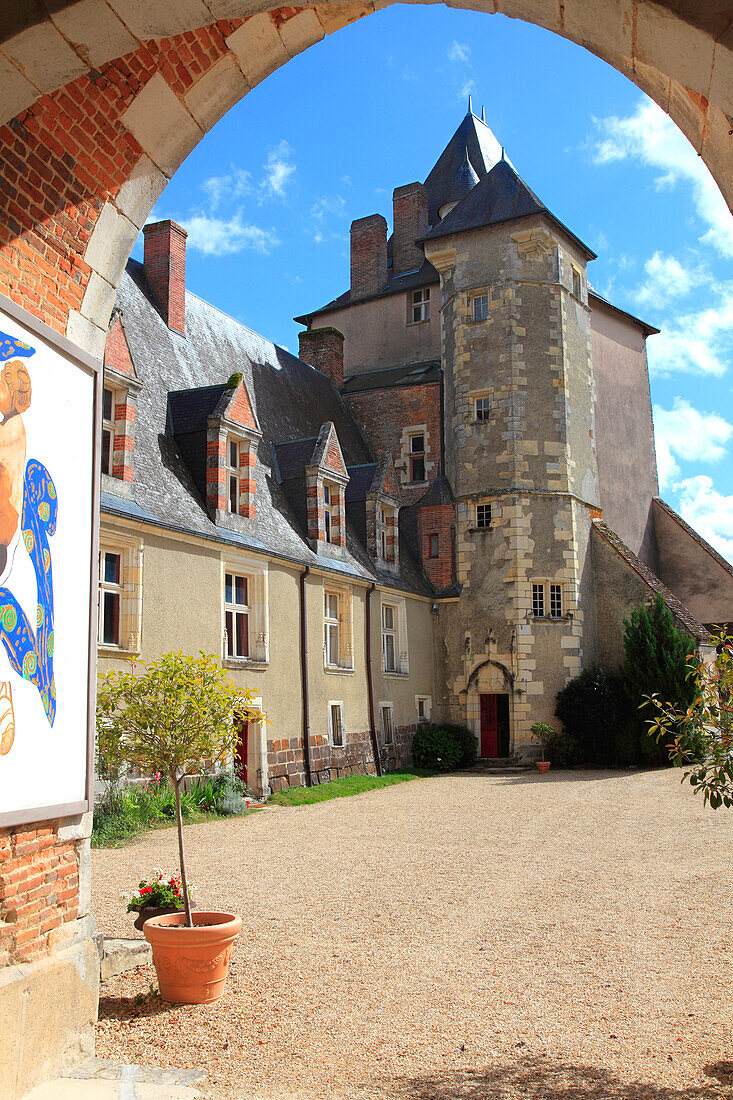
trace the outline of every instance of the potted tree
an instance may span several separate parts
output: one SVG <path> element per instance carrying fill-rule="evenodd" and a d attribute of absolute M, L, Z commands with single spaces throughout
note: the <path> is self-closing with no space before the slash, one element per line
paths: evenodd
<path fill-rule="evenodd" d="M 536 765 L 541 774 L 546 774 L 549 770 L 551 762 L 545 759 L 545 750 L 549 749 L 556 736 L 556 732 L 553 726 L 548 723 L 536 723 L 531 726 L 531 737 L 541 745 L 541 759 L 536 761 Z"/>
<path fill-rule="evenodd" d="M 168 776 L 175 798 L 183 911 L 152 917 L 142 926 L 145 937 L 151 944 L 162 999 L 187 1003 L 211 1003 L 222 996 L 234 939 L 241 929 L 241 918 L 228 912 L 202 911 L 192 913 L 184 852 L 180 789 L 186 777 L 223 763 L 232 753 L 238 738 L 238 722 L 261 720 L 263 716 L 251 706 L 252 693 L 235 687 L 213 657 L 202 653 L 195 658 L 179 653 L 168 653 L 155 662 L 141 662 L 143 671 L 112 671 L 100 677 L 97 701 L 98 752 L 107 767 L 118 768 L 127 765 Z"/>

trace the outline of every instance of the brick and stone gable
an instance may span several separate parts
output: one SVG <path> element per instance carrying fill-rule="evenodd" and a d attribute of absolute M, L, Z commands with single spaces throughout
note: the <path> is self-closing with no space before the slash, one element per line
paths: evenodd
<path fill-rule="evenodd" d="M 226 401 L 225 406 L 221 412 L 221 416 L 233 424 L 258 433 L 260 430 L 244 380 L 240 379 L 234 389 L 226 391 L 222 402 Z"/>
<path fill-rule="evenodd" d="M 334 424 L 326 421 L 322 426 L 308 467 L 317 467 L 326 474 L 348 482 L 349 477 L 343 455 Z"/>
<path fill-rule="evenodd" d="M 346 535 L 345 487 L 350 479 L 334 424 L 329 421 L 322 425 L 309 462 L 305 468 L 308 536 L 319 551 L 328 544 L 337 547 L 346 547 Z"/>
<path fill-rule="evenodd" d="M 113 316 L 106 341 L 104 356 L 104 365 L 105 373 L 112 372 L 137 379 L 137 375 L 124 329 L 121 311 L 117 311 Z"/>

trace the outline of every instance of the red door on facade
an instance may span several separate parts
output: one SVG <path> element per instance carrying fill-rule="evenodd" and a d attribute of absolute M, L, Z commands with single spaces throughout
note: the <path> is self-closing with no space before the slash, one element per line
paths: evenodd
<path fill-rule="evenodd" d="M 493 694 L 480 694 L 480 757 L 485 758 L 497 758 L 499 754 L 498 749 L 498 719 L 497 696 Z"/>
<path fill-rule="evenodd" d="M 247 767 L 248 751 L 249 723 L 241 723 L 239 736 L 235 750 L 234 763 L 235 774 L 241 781 L 247 784 Z"/>

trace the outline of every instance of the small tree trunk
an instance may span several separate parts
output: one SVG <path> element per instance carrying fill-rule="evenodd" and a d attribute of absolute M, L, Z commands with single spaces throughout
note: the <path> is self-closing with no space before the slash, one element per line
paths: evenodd
<path fill-rule="evenodd" d="M 174 789 L 176 809 L 180 867 L 186 924 L 189 927 L 193 927 L 193 923 L 188 889 L 184 855 L 182 816 L 180 796 L 180 787 L 181 779 L 174 776 L 172 778 Z"/>

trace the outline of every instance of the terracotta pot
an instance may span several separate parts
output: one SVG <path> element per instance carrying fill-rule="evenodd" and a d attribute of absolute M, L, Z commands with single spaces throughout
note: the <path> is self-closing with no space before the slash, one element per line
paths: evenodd
<path fill-rule="evenodd" d="M 242 919 L 230 913 L 200 911 L 193 914 L 194 928 L 185 927 L 185 913 L 178 912 L 151 918 L 144 923 L 143 934 L 151 945 L 161 999 L 172 1002 L 201 1004 L 216 1002 L 223 994 L 234 940 L 241 930 Z"/>
<path fill-rule="evenodd" d="M 148 906 L 138 910 L 136 919 L 133 926 L 138 930 L 142 932 L 145 921 L 157 916 L 180 912 L 180 910 L 174 907 L 160 907 Z"/>
<path fill-rule="evenodd" d="M 537 768 L 541 774 L 545 774 L 549 771 L 551 762 L 549 761 L 538 760 L 536 763 Z"/>

